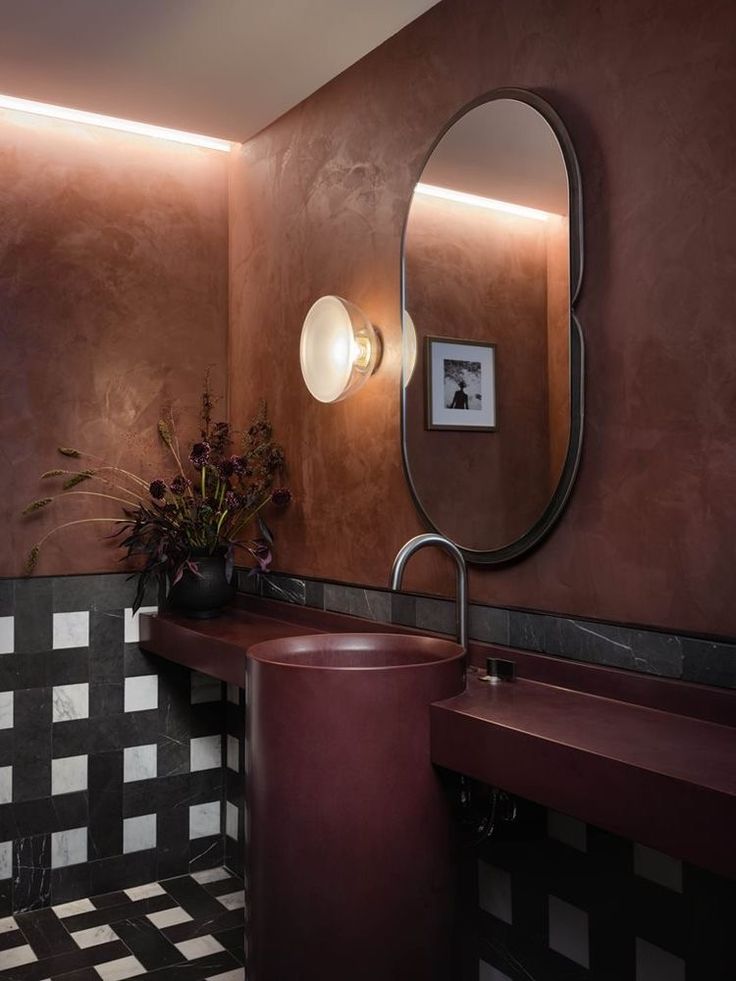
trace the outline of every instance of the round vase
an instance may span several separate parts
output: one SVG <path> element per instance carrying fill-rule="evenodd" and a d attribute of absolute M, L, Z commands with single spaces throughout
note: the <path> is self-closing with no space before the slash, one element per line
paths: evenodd
<path fill-rule="evenodd" d="M 223 608 L 235 595 L 235 587 L 232 581 L 232 570 L 228 568 L 227 552 L 224 548 L 212 554 L 192 552 L 191 559 L 198 569 L 198 575 L 187 568 L 178 582 L 171 587 L 168 596 L 168 603 L 175 611 L 183 616 L 200 619 L 212 618 L 221 614 Z"/>

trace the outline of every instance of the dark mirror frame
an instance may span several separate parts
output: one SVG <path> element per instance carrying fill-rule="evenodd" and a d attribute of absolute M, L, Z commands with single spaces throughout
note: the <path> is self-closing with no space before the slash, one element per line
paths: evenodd
<path fill-rule="evenodd" d="M 561 148 L 569 182 L 570 304 L 570 433 L 567 453 L 558 484 L 544 512 L 522 537 L 498 549 L 486 550 L 461 549 L 467 562 L 482 565 L 495 565 L 511 562 L 521 557 L 540 544 L 560 517 L 571 493 L 581 458 L 584 416 L 584 340 L 582 330 L 575 314 L 575 305 L 581 289 L 583 270 L 583 207 L 580 168 L 570 137 L 564 124 L 556 112 L 544 99 L 530 91 L 514 88 L 500 88 L 483 95 L 464 106 L 446 124 L 431 145 L 421 164 L 418 181 L 437 146 L 452 126 L 471 110 L 495 100 L 510 99 L 525 103 L 538 111 L 551 127 Z M 402 357 L 401 388 L 401 436 L 404 471 L 416 506 L 427 526 L 440 534 L 445 533 L 432 522 L 425 510 L 412 477 L 407 445 L 405 369 Z M 403 226 L 401 241 L 401 300 L 402 334 L 404 329 L 403 312 L 406 308 L 406 285 L 405 252 L 407 229 L 411 205 L 410 200 Z"/>

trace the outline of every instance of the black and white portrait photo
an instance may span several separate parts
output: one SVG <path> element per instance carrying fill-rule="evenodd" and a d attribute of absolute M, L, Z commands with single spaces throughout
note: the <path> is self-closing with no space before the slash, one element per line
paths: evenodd
<path fill-rule="evenodd" d="M 486 343 L 434 337 L 428 337 L 426 345 L 427 429 L 470 429 L 492 431 L 496 430 L 495 355 L 495 345 Z"/>

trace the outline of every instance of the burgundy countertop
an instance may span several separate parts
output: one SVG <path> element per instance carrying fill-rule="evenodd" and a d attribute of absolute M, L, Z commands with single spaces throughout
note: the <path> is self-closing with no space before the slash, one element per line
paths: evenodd
<path fill-rule="evenodd" d="M 575 665 L 560 659 L 481 644 L 471 644 L 471 662 L 481 664 L 485 655 L 501 652 L 517 661 L 518 681 L 490 686 L 478 680 L 482 672 L 470 667 L 466 692 L 431 706 L 432 760 L 439 764 L 724 875 L 736 876 L 736 693 L 593 666 Z M 409 629 L 262 599 L 240 598 L 237 605 L 216 620 L 198 621 L 169 615 L 141 617 L 141 645 L 148 651 L 242 687 L 248 648 L 261 641 L 321 632 L 350 631 L 418 633 Z"/>

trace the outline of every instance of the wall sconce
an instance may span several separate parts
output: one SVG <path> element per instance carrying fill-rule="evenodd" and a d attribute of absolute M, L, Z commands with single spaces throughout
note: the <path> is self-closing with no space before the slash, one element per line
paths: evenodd
<path fill-rule="evenodd" d="M 411 316 L 405 308 L 403 312 L 402 335 L 402 362 L 403 388 L 407 388 L 413 376 L 416 365 L 417 357 L 417 337 L 415 325 Z"/>
<path fill-rule="evenodd" d="M 363 312 L 352 303 L 336 296 L 324 296 L 317 300 L 307 313 L 301 332 L 300 349 L 301 370 L 308 389 L 314 398 L 323 403 L 330 403 L 342 400 L 360 389 L 380 363 L 382 348 L 380 336 Z"/>

